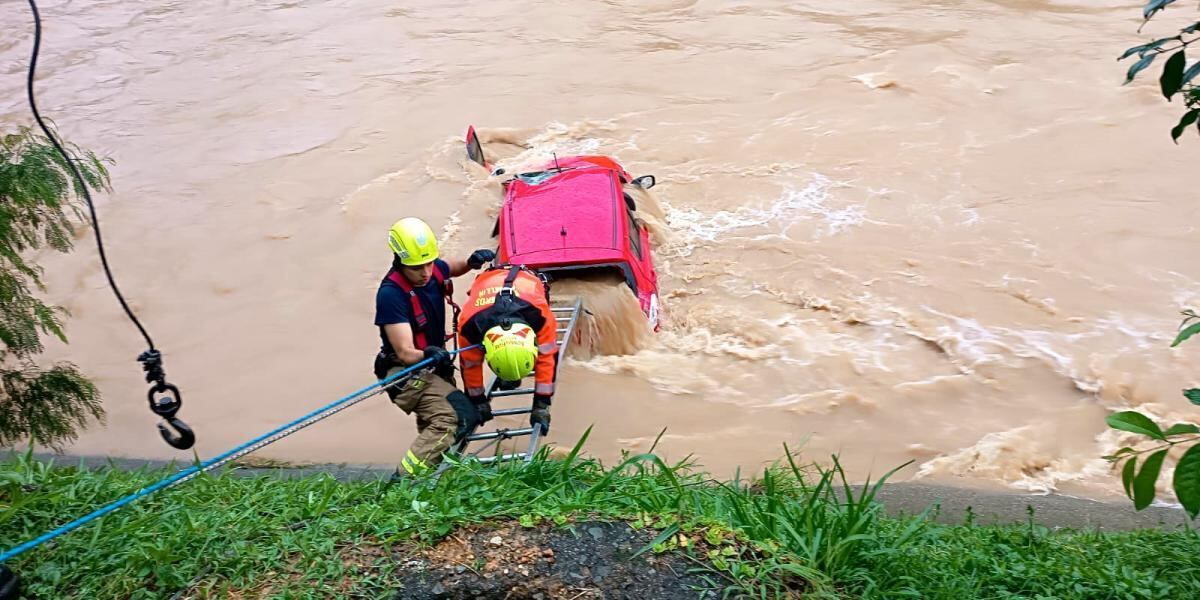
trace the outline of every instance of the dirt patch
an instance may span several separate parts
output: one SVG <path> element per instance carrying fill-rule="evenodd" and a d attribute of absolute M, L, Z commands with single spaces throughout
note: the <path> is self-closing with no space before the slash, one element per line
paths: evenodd
<path fill-rule="evenodd" d="M 535 528 L 507 527 L 489 529 L 459 530 L 432 548 L 413 550 L 401 557 L 395 575 L 400 582 L 393 597 L 397 600 L 500 600 L 632 600 L 636 599 L 689 600 L 719 596 L 695 570 L 698 566 L 685 557 L 671 553 L 659 555 L 648 552 L 634 558 L 635 553 L 649 543 L 657 532 L 635 530 L 624 523 L 584 522 L 562 527 L 539 526 Z"/>

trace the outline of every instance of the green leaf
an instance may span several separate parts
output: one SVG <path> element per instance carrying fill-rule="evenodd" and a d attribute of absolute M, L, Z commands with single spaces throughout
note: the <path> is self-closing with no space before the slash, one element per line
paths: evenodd
<path fill-rule="evenodd" d="M 1188 126 L 1197 121 L 1197 118 L 1200 117 L 1200 109 L 1192 109 L 1184 114 L 1181 118 L 1179 122 L 1171 131 L 1172 140 L 1177 144 L 1177 140 L 1183 133 Z"/>
<path fill-rule="evenodd" d="M 1180 90 L 1186 64 L 1185 50 L 1181 49 L 1169 57 L 1164 67 L 1159 80 L 1162 93 L 1168 101 Z"/>
<path fill-rule="evenodd" d="M 1192 324 L 1180 331 L 1174 341 L 1172 342 L 1171 347 L 1177 347 L 1179 344 L 1200 332 L 1200 322 Z"/>
<path fill-rule="evenodd" d="M 1162 38 L 1146 44 L 1142 46 L 1138 53 L 1140 57 L 1144 57 L 1150 52 L 1155 50 L 1173 41 L 1180 41 L 1180 36 L 1170 36 L 1172 37 Z"/>
<path fill-rule="evenodd" d="M 1168 436 L 1188 434 L 1200 434 L 1200 427 L 1194 424 L 1188 423 L 1176 423 L 1166 430 L 1165 435 Z"/>
<path fill-rule="evenodd" d="M 1196 405 L 1200 405 L 1200 388 L 1191 388 L 1183 391 L 1184 397 L 1188 399 L 1192 404 Z"/>
<path fill-rule="evenodd" d="M 1188 84 L 1198 75 L 1200 75 L 1200 60 L 1186 70 L 1183 75 L 1181 83 L 1181 87 Z"/>
<path fill-rule="evenodd" d="M 1127 84 L 1132 81 L 1138 73 L 1148 67 L 1158 55 L 1158 53 L 1151 53 L 1144 56 L 1137 62 L 1131 66 L 1127 73 L 1127 78 L 1124 84 Z"/>
<path fill-rule="evenodd" d="M 1147 48 L 1151 44 L 1144 44 L 1128 48 L 1117 60 L 1120 61 L 1140 52 Z"/>
<path fill-rule="evenodd" d="M 1133 495 L 1132 490 L 1135 473 L 1137 459 L 1136 456 L 1128 459 L 1124 465 L 1122 471 L 1122 482 L 1126 496 L 1131 500 L 1133 499 Z"/>
<path fill-rule="evenodd" d="M 1106 460 L 1114 461 L 1127 454 L 1131 454 L 1136 452 L 1133 448 L 1127 447 L 1123 447 L 1114 453 L 1110 455 L 1103 456 L 1102 458 Z"/>
<path fill-rule="evenodd" d="M 1107 424 L 1112 428 L 1148 436 L 1154 439 L 1161 440 L 1165 439 L 1160 427 L 1150 419 L 1144 415 L 1135 411 L 1122 411 L 1108 416 L 1106 420 Z"/>
<path fill-rule="evenodd" d="M 1160 473 L 1162 464 L 1168 451 L 1164 449 L 1151 454 L 1135 477 L 1133 487 L 1135 510 L 1142 510 L 1151 504 L 1155 497 L 1156 493 L 1155 485 Z"/>
<path fill-rule="evenodd" d="M 630 557 L 632 559 L 664 543 L 668 539 L 680 531 L 680 528 L 676 523 L 665 529 L 663 532 L 647 545 L 643 547 Z"/>
<path fill-rule="evenodd" d="M 1150 19 L 1154 13 L 1164 9 L 1168 5 L 1176 1 L 1174 0 L 1149 0 L 1143 10 L 1143 15 L 1146 20 Z"/>
<path fill-rule="evenodd" d="M 1173 488 L 1178 499 L 1191 518 L 1195 519 L 1200 512 L 1200 443 L 1189 448 L 1177 462 L 1173 479 Z"/>
<path fill-rule="evenodd" d="M 1200 29 L 1200 22 L 1196 22 L 1196 23 L 1181 30 L 1181 33 L 1186 34 L 1190 34 L 1195 32 Z"/>

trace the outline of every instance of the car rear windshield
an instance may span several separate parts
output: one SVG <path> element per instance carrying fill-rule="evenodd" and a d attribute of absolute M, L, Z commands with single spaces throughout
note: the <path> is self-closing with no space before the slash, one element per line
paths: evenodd
<path fill-rule="evenodd" d="M 562 172 L 560 171 L 539 171 L 535 172 L 521 173 L 515 177 L 524 183 L 532 186 L 539 185 L 549 180 L 554 176 Z"/>

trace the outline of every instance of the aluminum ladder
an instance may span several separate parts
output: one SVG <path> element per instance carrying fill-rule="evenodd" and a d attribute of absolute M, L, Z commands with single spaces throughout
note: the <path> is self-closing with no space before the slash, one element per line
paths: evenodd
<path fill-rule="evenodd" d="M 498 449 L 493 456 L 479 457 L 479 461 L 486 464 L 514 460 L 530 461 L 537 452 L 544 432 L 540 426 L 528 426 L 517 428 L 499 428 L 488 431 L 473 430 L 454 446 L 448 457 L 438 468 L 438 474 L 449 468 L 452 463 L 478 455 L 493 445 Z M 530 414 L 533 409 L 534 387 L 524 387 L 508 390 L 498 389 L 498 379 L 493 377 L 487 392 L 488 401 L 493 403 L 493 418 Z M 551 305 L 558 323 L 557 332 L 557 362 L 561 366 L 583 311 L 582 299 L 578 298 L 568 305 Z M 525 451 L 507 454 L 500 453 L 504 440 L 529 436 L 529 442 Z M 510 408 L 496 408 L 496 401 L 502 398 L 523 397 L 529 397 L 529 406 Z M 468 451 L 469 447 L 476 442 L 488 442 L 476 451 Z"/>

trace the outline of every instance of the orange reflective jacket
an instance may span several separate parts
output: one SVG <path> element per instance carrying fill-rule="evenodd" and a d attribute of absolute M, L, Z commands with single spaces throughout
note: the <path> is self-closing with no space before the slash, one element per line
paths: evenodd
<path fill-rule="evenodd" d="M 538 356 L 535 365 L 535 395 L 553 396 L 556 375 L 557 345 L 557 321 L 550 307 L 545 284 L 533 272 L 517 267 L 502 267 L 485 271 L 476 277 L 459 317 L 458 326 L 460 348 L 480 344 L 486 331 L 504 322 L 524 322 L 537 332 Z M 483 369 L 484 351 L 480 348 L 464 351 L 459 355 L 465 390 L 469 396 L 481 396 L 485 394 Z M 512 298 L 498 300 L 505 288 L 511 288 Z"/>

